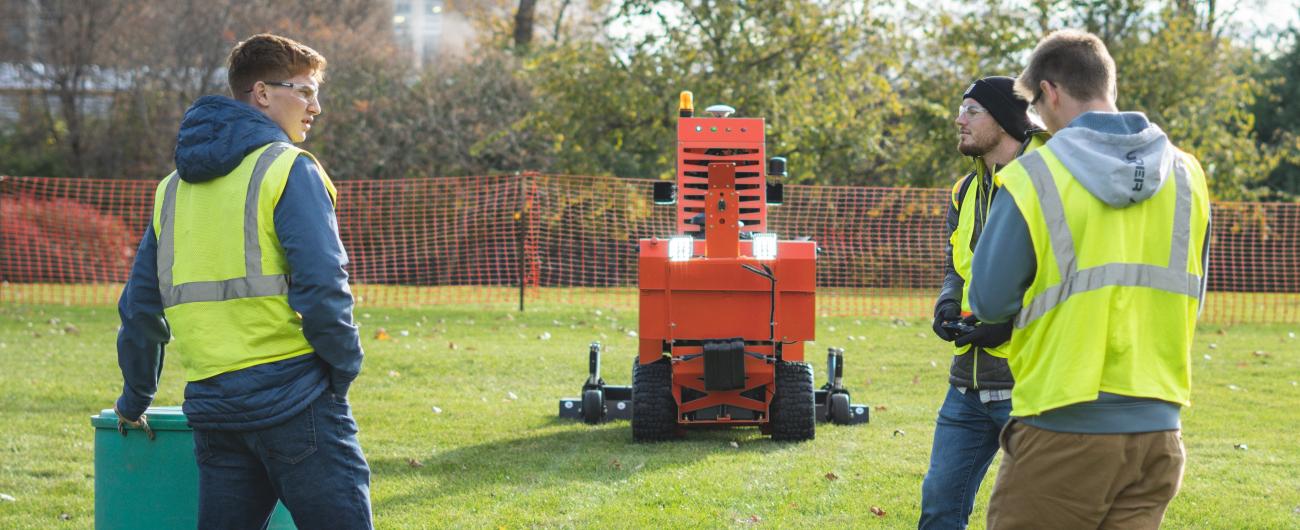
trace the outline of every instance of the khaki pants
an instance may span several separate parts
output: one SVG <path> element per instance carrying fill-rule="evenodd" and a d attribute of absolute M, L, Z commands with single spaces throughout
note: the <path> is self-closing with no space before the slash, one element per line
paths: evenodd
<path fill-rule="evenodd" d="M 1180 431 L 1101 435 L 1060 433 L 1039 429 L 1012 419 L 1001 433 L 1002 459 L 991 496 L 987 520 L 989 530 L 1028 529 L 1155 529 L 1160 526 L 1166 507 L 1180 488 L 1185 459 Z"/>

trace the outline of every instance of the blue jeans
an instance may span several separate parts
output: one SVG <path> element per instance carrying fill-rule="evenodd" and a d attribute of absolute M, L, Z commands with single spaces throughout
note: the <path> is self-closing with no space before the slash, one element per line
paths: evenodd
<path fill-rule="evenodd" d="M 1011 399 L 980 403 L 979 391 L 970 389 L 964 394 L 951 385 L 939 412 L 932 449 L 929 469 L 923 481 L 920 529 L 966 529 L 979 487 L 999 447 L 999 433 L 1008 421 L 1011 408 Z"/>
<path fill-rule="evenodd" d="M 327 390 L 308 407 L 284 423 L 267 429 L 237 432 L 194 430 L 196 460 L 199 468 L 199 529 L 241 529 L 266 528 L 277 500 L 285 505 L 298 528 L 365 529 L 373 528 L 369 488 L 370 471 L 357 439 L 358 430 L 347 401 Z"/>

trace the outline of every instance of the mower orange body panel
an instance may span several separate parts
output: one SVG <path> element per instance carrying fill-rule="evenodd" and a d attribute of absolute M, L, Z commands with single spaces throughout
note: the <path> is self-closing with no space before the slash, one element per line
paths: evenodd
<path fill-rule="evenodd" d="M 672 394 L 678 405 L 678 426 L 693 424 L 767 425 L 775 384 L 775 358 L 790 361 L 804 361 L 803 342 L 815 339 L 816 244 L 811 241 L 777 241 L 777 253 L 773 259 L 756 259 L 753 241 L 740 238 L 742 232 L 767 233 L 764 120 L 748 118 L 680 118 L 678 122 L 678 234 L 695 236 L 691 259 L 672 261 L 667 239 L 642 239 L 639 243 L 639 363 L 650 364 L 670 356 L 672 364 Z M 706 390 L 704 342 L 737 338 L 744 339 L 744 387 L 731 390 Z M 769 269 L 775 281 L 744 268 Z M 707 409 L 724 411 L 696 419 L 694 413 Z M 734 418 L 727 411 L 745 411 Z"/>
<path fill-rule="evenodd" d="M 763 118 L 721 118 L 691 117 L 678 120 L 677 173 L 676 177 L 679 199 L 677 205 L 677 234 L 692 234 L 699 231 L 700 227 L 689 223 L 689 219 L 704 210 L 704 194 L 708 184 L 708 165 L 714 163 L 735 163 L 736 191 L 740 205 L 739 218 L 744 224 L 742 231 L 767 232 L 765 160 L 765 127 Z"/>

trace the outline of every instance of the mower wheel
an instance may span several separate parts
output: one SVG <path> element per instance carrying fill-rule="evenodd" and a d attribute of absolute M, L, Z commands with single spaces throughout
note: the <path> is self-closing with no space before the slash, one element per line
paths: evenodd
<path fill-rule="evenodd" d="M 830 395 L 830 419 L 834 424 L 847 425 L 851 417 L 850 403 L 849 396 L 843 393 L 834 393 Z"/>
<path fill-rule="evenodd" d="M 771 406 L 771 415 L 772 439 L 778 441 L 803 441 L 815 438 L 815 397 L 812 365 L 802 362 L 788 362 L 780 361 L 775 366 L 776 387 Z"/>
<path fill-rule="evenodd" d="M 582 414 L 584 422 L 588 424 L 597 424 L 601 422 L 605 414 L 604 394 L 600 390 L 592 389 L 583 391 L 582 406 Z"/>
<path fill-rule="evenodd" d="M 675 435 L 677 424 L 677 406 L 672 393 L 672 365 L 664 359 L 650 364 L 642 364 L 634 357 L 633 364 L 632 406 L 633 410 L 631 422 L 634 441 L 660 441 L 672 439 Z"/>

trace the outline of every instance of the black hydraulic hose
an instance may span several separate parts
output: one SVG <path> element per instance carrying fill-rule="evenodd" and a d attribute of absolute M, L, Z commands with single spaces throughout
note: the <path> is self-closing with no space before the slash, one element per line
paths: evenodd
<path fill-rule="evenodd" d="M 742 268 L 754 273 L 769 280 L 770 284 L 769 297 L 769 342 L 775 342 L 774 323 L 775 317 L 774 313 L 775 309 L 775 285 L 777 281 L 771 268 L 765 264 L 762 265 L 762 270 L 747 264 L 741 264 Z"/>

